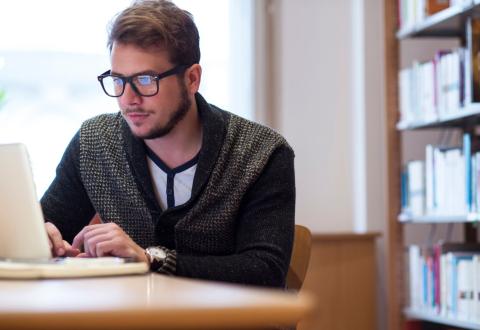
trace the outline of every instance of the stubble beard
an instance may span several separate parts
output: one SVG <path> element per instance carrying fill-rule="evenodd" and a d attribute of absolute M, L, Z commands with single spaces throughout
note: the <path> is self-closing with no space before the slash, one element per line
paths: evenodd
<path fill-rule="evenodd" d="M 179 83 L 180 87 L 180 102 L 175 112 L 173 112 L 166 124 L 162 126 L 158 126 L 153 128 L 148 132 L 144 134 L 139 135 L 132 131 L 132 132 L 137 138 L 144 139 L 154 139 L 163 137 L 167 135 L 177 126 L 180 121 L 184 119 L 188 112 L 191 106 L 191 101 L 188 96 L 188 93 L 186 88 L 183 84 Z"/>

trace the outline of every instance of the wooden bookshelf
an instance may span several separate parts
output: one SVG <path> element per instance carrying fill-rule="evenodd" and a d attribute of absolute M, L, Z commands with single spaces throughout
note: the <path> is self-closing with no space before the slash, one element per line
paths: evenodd
<path fill-rule="evenodd" d="M 465 16 L 474 15 L 478 15 L 479 11 L 475 4 L 472 3 L 464 6 L 452 6 L 433 15 L 428 17 L 423 21 L 410 28 L 402 29 L 396 33 L 396 38 L 401 39 L 412 37 L 437 36 L 461 36 L 461 32 L 463 31 L 463 22 Z"/>
<path fill-rule="evenodd" d="M 473 103 L 461 109 L 452 114 L 447 115 L 434 121 L 413 122 L 407 123 L 403 122 L 399 122 L 396 124 L 397 130 L 404 131 L 416 129 L 430 128 L 449 127 L 457 127 L 466 123 L 474 119 L 479 117 L 480 113 L 480 103 Z"/>
<path fill-rule="evenodd" d="M 471 104 L 451 115 L 428 122 L 400 122 L 398 73 L 400 68 L 400 41 L 407 38 L 420 38 L 426 36 L 456 36 L 461 37 L 464 32 L 465 21 L 468 16 L 480 16 L 480 0 L 473 0 L 468 5 L 451 7 L 435 14 L 407 29 L 398 30 L 398 0 L 385 0 L 384 5 L 385 45 L 385 71 L 386 95 L 385 99 L 387 139 L 388 210 L 387 227 L 387 276 L 388 330 L 405 330 L 407 319 L 414 319 L 434 325 L 427 329 L 446 329 L 449 325 L 463 329 L 480 329 L 480 324 L 461 321 L 432 314 L 409 309 L 406 297 L 408 290 L 404 279 L 406 271 L 404 241 L 404 225 L 420 223 L 465 223 L 465 241 L 475 240 L 477 235 L 472 224 L 478 222 L 480 218 L 480 214 L 472 214 L 445 216 L 437 216 L 433 215 L 417 217 L 412 217 L 401 213 L 400 190 L 401 183 L 402 133 L 407 131 L 425 129 L 443 129 L 451 127 L 464 127 L 480 122 L 480 104 Z"/>
<path fill-rule="evenodd" d="M 401 223 L 397 220 L 401 207 L 400 199 L 401 151 L 401 137 L 396 125 L 399 121 L 398 100 L 398 81 L 399 55 L 399 43 L 396 36 L 397 30 L 398 0 L 386 0 L 384 4 L 385 18 L 385 53 L 386 111 L 387 161 L 388 193 L 387 204 L 388 214 L 386 230 L 387 236 L 386 252 L 387 258 L 386 262 L 387 268 L 387 322 L 389 330 L 404 330 L 404 316 L 402 312 L 405 304 L 405 292 L 403 271 L 404 267 L 403 262 L 403 229 Z"/>

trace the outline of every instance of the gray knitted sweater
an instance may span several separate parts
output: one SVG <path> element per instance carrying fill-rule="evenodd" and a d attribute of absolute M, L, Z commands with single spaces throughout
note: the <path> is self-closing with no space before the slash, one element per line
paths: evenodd
<path fill-rule="evenodd" d="M 65 238 L 70 239 L 87 223 L 93 213 L 98 212 L 103 220 L 117 223 L 141 247 L 160 245 L 177 250 L 177 274 L 192 277 L 271 286 L 283 286 L 291 252 L 294 217 L 294 199 L 293 152 L 281 136 L 270 129 L 208 105 L 201 96 L 197 94 L 197 102 L 204 131 L 204 139 L 190 199 L 187 203 L 165 210 L 161 209 L 153 194 L 152 182 L 146 167 L 145 147 L 142 141 L 132 136 L 125 122 L 120 114 L 101 115 L 85 122 L 67 150 L 57 170 L 57 177 L 41 201 L 45 217 L 57 225 Z"/>

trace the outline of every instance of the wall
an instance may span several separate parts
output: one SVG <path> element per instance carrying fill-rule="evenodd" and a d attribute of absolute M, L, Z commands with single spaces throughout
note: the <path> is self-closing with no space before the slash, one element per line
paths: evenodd
<path fill-rule="evenodd" d="M 352 161 L 351 125 L 350 118 L 351 87 L 350 83 L 351 71 L 351 51 L 349 1 L 306 0 L 290 1 L 277 1 L 279 43 L 276 44 L 278 56 L 276 74 L 279 78 L 276 93 L 278 100 L 277 126 L 294 148 L 296 156 L 297 207 L 296 216 L 298 222 L 306 224 L 313 232 L 351 231 L 353 214 Z"/>
<path fill-rule="evenodd" d="M 355 0 L 347 1 L 307 0 L 291 1 L 274 1 L 277 20 L 274 38 L 278 38 L 274 53 L 276 85 L 275 126 L 286 136 L 296 152 L 297 208 L 297 221 L 306 224 L 315 232 L 383 230 L 385 209 L 385 133 L 383 111 L 383 6 L 380 0 L 359 1 Z"/>
<path fill-rule="evenodd" d="M 319 0 L 272 0 L 267 11 L 273 18 L 271 41 L 273 49 L 267 62 L 274 70 L 268 85 L 274 92 L 270 104 L 273 109 L 273 124 L 288 140 L 296 152 L 296 164 L 297 204 L 296 221 L 307 226 L 315 233 L 379 231 L 384 234 L 386 221 L 386 206 L 384 100 L 383 0 L 341 0 L 337 1 Z M 385 285 L 384 238 L 377 240 L 377 277 L 380 283 L 377 287 L 378 329 L 385 329 Z"/>

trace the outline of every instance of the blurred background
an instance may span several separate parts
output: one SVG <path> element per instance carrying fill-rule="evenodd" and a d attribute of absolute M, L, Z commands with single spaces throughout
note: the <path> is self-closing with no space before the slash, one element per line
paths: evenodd
<path fill-rule="evenodd" d="M 6 10 L 0 10 L 0 143 L 21 142 L 26 144 L 30 152 L 38 194 L 42 195 L 54 177 L 55 168 L 66 146 L 84 120 L 101 113 L 117 111 L 116 100 L 105 96 L 95 77 L 110 68 L 108 52 L 106 46 L 108 24 L 116 13 L 129 5 L 130 0 L 76 1 L 47 0 L 41 1 L 27 0 L 23 1 L 4 1 L 0 2 Z M 252 118 L 251 73 L 253 48 L 251 42 L 252 1 L 179 0 L 174 2 L 193 13 L 201 36 L 202 64 L 204 71 L 201 93 L 212 103 L 248 118 Z M 214 21 L 210 16 L 213 11 L 218 14 Z"/>

